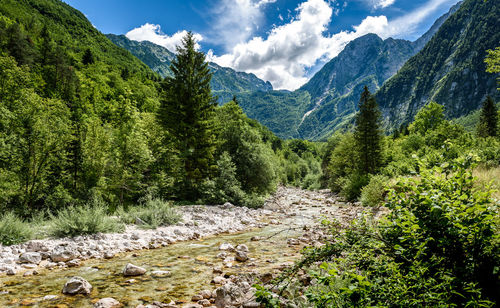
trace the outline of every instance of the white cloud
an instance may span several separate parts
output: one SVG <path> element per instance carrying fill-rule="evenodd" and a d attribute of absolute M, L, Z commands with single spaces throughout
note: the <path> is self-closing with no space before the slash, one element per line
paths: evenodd
<path fill-rule="evenodd" d="M 430 0 L 425 4 L 415 11 L 390 21 L 384 16 L 369 16 L 351 30 L 342 31 L 332 35 L 325 34 L 327 27 L 331 21 L 333 10 L 326 0 L 306 0 L 296 10 L 298 15 L 287 24 L 272 29 L 267 38 L 255 37 L 243 42 L 238 42 L 228 53 L 221 56 L 215 56 L 211 51 L 206 58 L 222 66 L 232 67 L 237 70 L 254 73 L 260 78 L 271 82 L 276 89 L 296 89 L 307 81 L 306 72 L 308 68 L 337 56 L 349 42 L 363 35 L 374 32 L 383 38 L 405 34 L 415 30 L 416 26 L 443 4 L 454 0 Z M 392 4 L 394 0 L 381 0 L 377 2 L 386 5 Z M 235 0 L 241 2 L 248 2 L 251 0 Z M 242 41 L 243 36 L 237 40 Z"/>
<path fill-rule="evenodd" d="M 160 25 L 147 23 L 143 25 L 130 31 L 125 36 L 131 40 L 140 41 L 149 41 L 156 44 L 164 47 L 168 49 L 173 52 L 177 51 L 176 50 L 176 46 L 180 45 L 183 37 L 187 34 L 186 30 L 179 31 L 171 36 L 162 33 Z M 202 41 L 203 39 L 202 35 L 194 32 L 194 39 L 198 42 Z M 200 49 L 200 45 L 197 43 L 195 47 L 196 49 Z"/>
<path fill-rule="evenodd" d="M 264 16 L 262 10 L 265 5 L 276 2 L 276 0 L 219 0 L 211 15 L 214 16 L 212 32 L 209 35 L 209 39 L 214 42 L 222 44 L 229 50 L 239 43 L 245 42 L 252 36 L 254 32 L 261 25 Z"/>
<path fill-rule="evenodd" d="M 377 9 L 380 8 L 385 8 L 391 6 L 397 0 L 372 0 L 373 4 L 373 8 Z"/>

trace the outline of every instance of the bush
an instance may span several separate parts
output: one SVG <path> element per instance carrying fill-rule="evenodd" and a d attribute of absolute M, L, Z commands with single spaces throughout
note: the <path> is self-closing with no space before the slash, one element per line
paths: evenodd
<path fill-rule="evenodd" d="M 96 198 L 83 206 L 70 206 L 59 211 L 55 216 L 51 215 L 51 219 L 49 229 L 49 234 L 58 237 L 71 237 L 81 235 L 87 235 L 102 232 L 118 232 L 123 231 L 124 226 L 116 220 L 108 216 L 107 211 L 107 207 L 104 202 Z"/>
<path fill-rule="evenodd" d="M 9 245 L 18 244 L 30 240 L 33 234 L 30 226 L 13 213 L 9 212 L 1 216 L 0 221 L 0 243 L 4 245 Z"/>
<path fill-rule="evenodd" d="M 368 175 L 364 175 L 356 172 L 348 176 L 340 179 L 339 185 L 341 186 L 340 195 L 349 201 L 355 201 L 361 195 L 361 190 L 364 186 L 368 184 L 369 179 Z"/>
<path fill-rule="evenodd" d="M 182 217 L 175 209 L 172 204 L 159 198 L 155 198 L 149 195 L 145 199 L 140 206 L 130 208 L 127 212 L 120 208 L 118 214 L 122 222 L 129 224 L 137 223 L 140 220 L 139 226 L 143 228 L 154 229 L 162 226 L 166 226 L 174 224 L 180 221 Z"/>
<path fill-rule="evenodd" d="M 379 175 L 371 177 L 369 182 L 366 186 L 362 188 L 360 202 L 365 206 L 369 206 L 373 207 L 379 205 L 384 199 L 387 191 L 386 186 L 388 179 L 387 177 Z"/>

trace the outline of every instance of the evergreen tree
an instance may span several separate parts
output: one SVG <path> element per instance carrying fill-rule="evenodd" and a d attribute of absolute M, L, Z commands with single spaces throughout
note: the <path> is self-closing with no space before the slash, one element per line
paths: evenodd
<path fill-rule="evenodd" d="M 205 60 L 204 53 L 196 51 L 195 47 L 196 43 L 191 31 L 182 39 L 182 46 L 177 48 L 177 56 L 171 67 L 174 77 L 167 77 L 162 84 L 161 108 L 159 114 L 159 119 L 172 138 L 180 160 L 180 172 L 178 179 L 180 191 L 178 197 L 188 200 L 196 200 L 199 195 L 197 189 L 202 180 L 208 178 L 215 168 L 213 156 L 216 148 L 216 142 L 214 130 L 215 123 L 214 116 L 216 101 L 211 92 L 210 83 L 212 75 Z"/>
<path fill-rule="evenodd" d="M 498 113 L 494 101 L 489 95 L 485 101 L 484 101 L 480 117 L 480 121 L 478 125 L 478 135 L 482 137 L 493 136 L 497 136 Z"/>
<path fill-rule="evenodd" d="M 366 86 L 365 86 L 360 98 L 359 111 L 356 116 L 355 138 L 359 155 L 359 171 L 365 174 L 373 174 L 378 170 L 382 163 L 382 147 L 383 137 L 380 120 L 381 114 L 375 99 Z"/>
<path fill-rule="evenodd" d="M 90 48 L 87 48 L 82 58 L 82 63 L 85 65 L 93 64 L 95 63 L 95 59 L 93 54 Z"/>

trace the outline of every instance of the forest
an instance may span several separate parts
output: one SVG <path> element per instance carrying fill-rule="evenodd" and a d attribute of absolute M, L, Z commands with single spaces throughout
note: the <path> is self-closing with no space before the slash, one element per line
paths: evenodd
<path fill-rule="evenodd" d="M 192 32 L 184 38 L 171 67 L 172 75 L 163 79 L 126 51 L 115 46 L 88 24 L 80 23 L 80 12 L 57 6 L 51 1 L 35 1 L 40 15 L 32 15 L 16 4 L 0 5 L 0 185 L 0 244 L 7 246 L 45 237 L 62 237 L 119 231 L 139 218 L 147 229 L 173 224 L 181 220 L 175 208 L 190 204 L 214 205 L 227 203 L 252 208 L 262 207 L 279 186 L 292 186 L 310 190 L 329 189 L 347 201 L 367 207 L 366 212 L 344 230 L 333 221 L 323 221 L 331 236 L 323 247 L 305 249 L 303 258 L 275 281 L 279 292 L 256 284 L 258 301 L 267 307 L 279 307 L 283 302 L 320 307 L 358 307 L 453 306 L 493 307 L 499 302 L 500 276 L 499 190 L 500 186 L 500 115 L 497 102 L 489 97 L 480 103 L 481 109 L 462 118 L 448 119 L 445 107 L 437 102 L 430 102 L 420 109 L 412 121 L 395 129 L 386 127 L 374 95 L 365 87 L 360 97 L 353 124 L 342 131 L 333 132 L 326 142 L 279 138 L 265 126 L 245 115 L 236 98 L 219 106 L 210 86 L 212 75 L 203 52 L 197 51 Z M 497 47 L 485 60 L 489 74 L 500 72 L 500 51 Z M 316 283 L 306 285 L 295 279 L 297 271 L 308 271 Z M 381 221 L 374 221 L 372 211 L 382 207 L 390 210 Z M 79 40 L 73 40 L 72 31 L 78 32 Z M 60 24 L 73 25 L 67 29 Z"/>

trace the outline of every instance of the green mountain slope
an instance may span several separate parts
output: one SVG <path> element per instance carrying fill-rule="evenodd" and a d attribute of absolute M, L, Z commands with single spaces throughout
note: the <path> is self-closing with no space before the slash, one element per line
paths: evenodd
<path fill-rule="evenodd" d="M 486 55 L 486 50 L 495 48 L 500 42 L 499 22 L 500 18 L 500 3 L 496 1 L 487 1 L 465 0 L 459 10 L 444 23 L 436 34 L 422 50 L 408 61 L 395 76 L 388 80 L 376 94 L 377 101 L 381 106 L 385 120 L 390 126 L 394 126 L 411 121 L 418 110 L 429 101 L 434 101 L 445 106 L 448 117 L 452 118 L 462 116 L 479 107 L 486 96 L 490 95 L 498 100 L 500 98 L 494 74 L 486 73 L 484 59 Z"/>
<path fill-rule="evenodd" d="M 214 63 L 208 63 L 213 75 L 211 85 L 214 94 L 219 96 L 219 102 L 228 102 L 234 95 L 245 92 L 260 91 L 268 91 L 272 90 L 272 85 L 268 82 L 263 81 L 254 75 L 242 72 L 237 72 L 230 68 L 222 67 Z M 154 71 L 158 73 L 163 77 L 172 75 L 170 68 L 171 62 L 175 57 L 174 53 L 163 47 L 147 41 L 140 42 L 129 40 L 125 35 L 120 35 L 108 34 L 107 37 L 117 45 L 128 50 L 147 65 Z"/>

